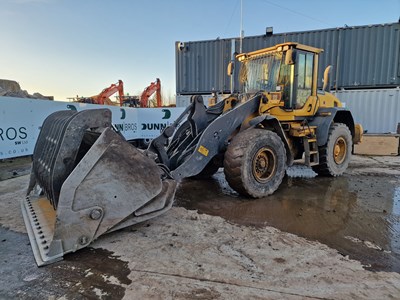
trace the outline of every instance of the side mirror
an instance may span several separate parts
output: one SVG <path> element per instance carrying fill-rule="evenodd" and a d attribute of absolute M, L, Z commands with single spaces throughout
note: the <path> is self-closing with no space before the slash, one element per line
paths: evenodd
<path fill-rule="evenodd" d="M 296 50 L 295 50 L 291 48 L 286 51 L 285 60 L 285 64 L 287 65 L 291 65 L 295 64 L 296 60 Z"/>
<path fill-rule="evenodd" d="M 232 61 L 228 63 L 227 70 L 227 74 L 228 76 L 232 76 L 234 68 L 234 64 Z"/>

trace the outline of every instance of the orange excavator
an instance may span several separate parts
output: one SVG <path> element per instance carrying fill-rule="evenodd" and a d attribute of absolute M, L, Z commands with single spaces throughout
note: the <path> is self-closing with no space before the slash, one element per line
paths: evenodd
<path fill-rule="evenodd" d="M 95 96 L 87 97 L 82 97 L 77 99 L 78 102 L 85 103 L 105 105 L 117 105 L 122 106 L 141 107 L 143 108 L 150 107 L 150 103 L 149 98 L 156 92 L 156 105 L 152 105 L 155 107 L 162 107 L 161 90 L 161 82 L 158 77 L 155 82 L 151 82 L 150 85 L 145 88 L 140 97 L 134 96 L 124 96 L 123 81 L 119 79 L 116 84 L 112 84 L 108 87 L 104 89 L 101 93 Z M 117 92 L 118 92 L 119 103 L 113 101 L 109 98 L 112 95 Z"/>
<path fill-rule="evenodd" d="M 123 101 L 124 97 L 123 82 L 122 80 L 118 80 L 118 82 L 114 84 L 112 84 L 108 87 L 104 89 L 101 93 L 95 96 L 83 98 L 78 98 L 78 102 L 95 104 L 106 105 L 117 105 L 122 106 Z M 114 94 L 114 93 L 118 92 L 119 94 L 119 103 L 115 102 L 110 99 L 110 96 Z"/>
<path fill-rule="evenodd" d="M 162 105 L 161 92 L 161 82 L 159 78 L 157 78 L 155 82 L 151 82 L 151 84 L 145 88 L 143 92 L 140 97 L 140 107 L 150 107 L 149 99 L 155 92 L 156 94 L 156 106 L 154 107 L 161 107 Z"/>

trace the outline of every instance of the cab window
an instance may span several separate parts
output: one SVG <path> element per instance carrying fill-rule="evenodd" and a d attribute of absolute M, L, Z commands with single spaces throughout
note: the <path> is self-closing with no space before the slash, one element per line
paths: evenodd
<path fill-rule="evenodd" d="M 297 59 L 297 87 L 296 85 L 297 91 L 296 108 L 302 108 L 310 95 L 311 95 L 312 86 L 313 64 L 314 54 L 310 53 L 303 53 L 299 52 Z"/>

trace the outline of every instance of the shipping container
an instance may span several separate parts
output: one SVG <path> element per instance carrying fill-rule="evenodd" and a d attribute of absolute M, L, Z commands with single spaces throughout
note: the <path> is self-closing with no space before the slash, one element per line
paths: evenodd
<path fill-rule="evenodd" d="M 400 91 L 399 87 L 394 89 L 378 89 L 356 90 L 341 90 L 334 93 L 336 97 L 340 99 L 345 106 L 352 112 L 355 122 L 362 124 L 364 130 L 368 133 L 377 133 L 381 134 L 386 133 L 397 133 L 398 124 L 400 124 Z"/>
<path fill-rule="evenodd" d="M 323 53 L 320 58 L 319 75 L 319 86 L 322 87 L 322 75 L 326 66 L 332 65 L 329 86 L 333 90 L 344 89 L 390 88 L 400 86 L 400 23 L 395 23 L 373 25 L 335 28 L 309 31 L 272 34 L 268 33 L 264 35 L 245 37 L 242 41 L 243 53 L 271 46 L 285 42 L 297 42 L 324 49 Z M 229 93 L 233 86 L 233 91 L 238 92 L 240 88 L 238 79 L 239 63 L 235 60 L 235 67 L 233 85 L 231 85 L 230 78 L 225 71 L 232 58 L 232 53 L 239 53 L 240 45 L 239 38 L 202 41 L 176 42 L 176 94 L 207 94 L 214 91 L 220 93 Z"/>

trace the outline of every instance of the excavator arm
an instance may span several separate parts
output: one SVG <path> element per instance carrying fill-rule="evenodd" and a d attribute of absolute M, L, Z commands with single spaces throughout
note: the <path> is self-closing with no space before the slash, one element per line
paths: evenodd
<path fill-rule="evenodd" d="M 110 100 L 110 96 L 117 92 L 119 93 L 119 104 L 121 107 L 124 99 L 124 95 L 123 84 L 122 80 L 118 80 L 118 82 L 114 84 L 112 84 L 108 87 L 102 90 L 102 92 L 97 95 L 89 97 L 80 97 L 80 99 L 77 95 L 76 101 L 82 103 L 86 103 L 104 105 L 116 105 L 116 103 Z"/>
<path fill-rule="evenodd" d="M 161 107 L 162 105 L 161 92 L 161 82 L 159 78 L 157 78 L 155 82 L 153 82 L 148 86 L 146 87 L 140 97 L 140 106 L 143 107 L 149 107 L 149 99 L 155 92 L 156 94 L 156 102 L 157 107 Z"/>
<path fill-rule="evenodd" d="M 118 82 L 114 84 L 112 84 L 108 87 L 104 89 L 103 90 L 99 95 L 93 97 L 91 97 L 96 99 L 97 104 L 106 105 L 111 105 L 113 104 L 111 100 L 109 99 L 111 95 L 112 95 L 117 92 L 118 92 L 119 96 L 119 104 L 121 107 L 123 102 L 124 96 L 123 82 L 122 80 L 118 80 Z"/>

